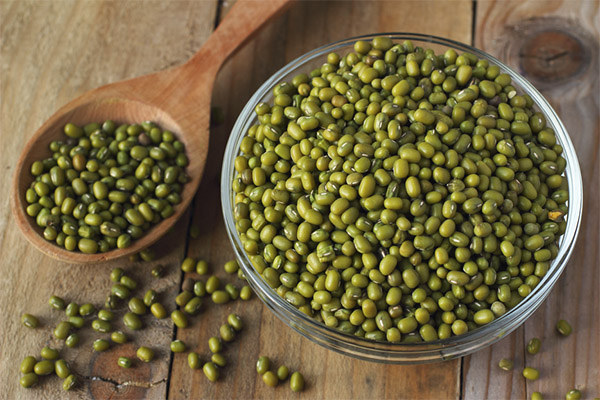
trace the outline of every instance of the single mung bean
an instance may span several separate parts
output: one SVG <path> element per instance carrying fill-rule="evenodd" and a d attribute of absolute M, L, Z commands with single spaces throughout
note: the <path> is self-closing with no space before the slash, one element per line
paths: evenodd
<path fill-rule="evenodd" d="M 304 389 L 305 383 L 303 375 L 299 372 L 297 371 L 293 373 L 292 374 L 290 378 L 290 387 L 293 392 L 300 392 Z"/>
<path fill-rule="evenodd" d="M 163 268 L 160 266 L 156 266 L 158 267 L 154 267 L 151 271 L 151 275 L 155 278 L 159 278 L 161 277 L 163 273 Z"/>
<path fill-rule="evenodd" d="M 81 305 L 79 308 L 79 314 L 83 317 L 85 317 L 91 315 L 95 312 L 95 308 L 93 304 L 89 303 L 88 303 Z"/>
<path fill-rule="evenodd" d="M 126 334 L 121 331 L 113 331 L 111 334 L 111 340 L 116 343 L 121 344 L 122 344 L 126 343 L 128 339 L 127 338 Z"/>
<path fill-rule="evenodd" d="M 117 297 L 122 300 L 123 300 L 127 299 L 130 295 L 130 290 L 126 287 L 121 284 L 113 284 L 111 288 L 111 294 Z"/>
<path fill-rule="evenodd" d="M 122 357 L 119 357 L 117 361 L 117 365 L 123 368 L 129 368 L 132 366 L 132 362 L 130 358 L 121 356 Z"/>
<path fill-rule="evenodd" d="M 225 292 L 227 292 L 231 300 L 237 300 L 240 294 L 240 290 L 234 285 L 230 283 L 227 283 L 224 288 Z"/>
<path fill-rule="evenodd" d="M 142 327 L 142 322 L 138 315 L 132 312 L 127 312 L 123 317 L 123 324 L 128 328 L 132 330 L 140 330 Z"/>
<path fill-rule="evenodd" d="M 262 376 L 263 382 L 267 385 L 273 387 L 277 386 L 279 382 L 279 380 L 277 376 L 274 372 L 270 371 L 266 371 Z"/>
<path fill-rule="evenodd" d="M 33 356 L 26 356 L 22 361 L 20 365 L 20 372 L 24 374 L 26 374 L 30 373 L 34 371 L 34 367 L 37 362 L 36 358 Z"/>
<path fill-rule="evenodd" d="M 39 326 L 39 322 L 38 318 L 30 314 L 24 313 L 21 317 L 21 321 L 23 325 L 29 328 L 35 329 Z"/>
<path fill-rule="evenodd" d="M 207 294 L 211 294 L 216 291 L 220 288 L 220 280 L 217 276 L 211 275 L 207 280 L 205 285 L 206 289 Z"/>
<path fill-rule="evenodd" d="M 559 320 L 556 326 L 557 331 L 563 336 L 569 336 L 572 332 L 572 328 L 570 324 L 565 320 Z"/>
<path fill-rule="evenodd" d="M 268 371 L 269 371 L 270 367 L 271 367 L 271 363 L 270 359 L 266 356 L 261 356 L 257 361 L 256 366 L 256 370 L 258 374 L 262 375 Z"/>
<path fill-rule="evenodd" d="M 98 319 L 94 320 L 93 320 L 91 325 L 93 330 L 104 333 L 110 332 L 112 329 L 110 322 L 105 321 Z"/>
<path fill-rule="evenodd" d="M 512 370 L 514 366 L 514 362 L 512 360 L 505 358 L 504 358 L 500 360 L 498 365 L 499 365 L 500 368 L 506 371 L 508 371 Z"/>
<path fill-rule="evenodd" d="M 49 375 L 55 371 L 54 362 L 55 361 L 49 360 L 41 360 L 43 361 L 38 361 L 34 366 L 34 373 L 39 376 Z"/>
<path fill-rule="evenodd" d="M 209 348 L 212 353 L 219 353 L 222 349 L 222 344 L 221 339 L 215 336 L 212 337 L 208 339 L 208 344 Z"/>
<path fill-rule="evenodd" d="M 541 346 L 541 342 L 540 339 L 536 338 L 532 338 L 528 343 L 526 348 L 528 353 L 533 355 L 537 354 L 540 350 Z"/>
<path fill-rule="evenodd" d="M 157 296 L 157 294 L 155 290 L 149 289 L 145 294 L 143 300 L 144 305 L 148 307 L 149 307 L 156 302 Z"/>
<path fill-rule="evenodd" d="M 101 309 L 98 313 L 98 319 L 109 322 L 113 320 L 114 318 L 114 314 L 112 311 L 105 309 Z"/>
<path fill-rule="evenodd" d="M 199 260 L 196 264 L 195 270 L 196 268 L 196 273 L 200 275 L 204 275 L 208 274 L 209 270 L 208 262 L 204 260 Z"/>
<path fill-rule="evenodd" d="M 537 380 L 539 377 L 539 372 L 537 369 L 530 367 L 525 367 L 523 370 L 522 374 L 526 379 L 531 380 Z"/>
<path fill-rule="evenodd" d="M 65 345 L 70 348 L 74 348 L 75 347 L 79 344 L 80 338 L 78 334 L 76 333 L 71 333 L 65 340 Z"/>
<path fill-rule="evenodd" d="M 122 275 L 119 281 L 121 285 L 125 287 L 130 290 L 133 290 L 137 288 L 137 282 L 130 277 L 126 275 Z"/>
<path fill-rule="evenodd" d="M 182 271 L 187 273 L 192 272 L 193 272 L 195 268 L 196 262 L 193 258 L 189 257 L 187 257 L 182 261 L 181 268 Z"/>
<path fill-rule="evenodd" d="M 65 308 L 65 302 L 62 298 L 53 295 L 53 296 L 50 297 L 49 302 L 50 306 L 58 310 L 64 310 Z"/>
<path fill-rule="evenodd" d="M 276 372 L 277 378 L 281 381 L 282 381 L 286 380 L 289 375 L 289 369 L 287 366 L 283 365 L 279 367 Z"/>
<path fill-rule="evenodd" d="M 68 364 L 65 360 L 61 359 L 55 362 L 55 373 L 59 378 L 64 379 L 69 375 L 70 375 L 70 369 Z"/>
<path fill-rule="evenodd" d="M 188 361 L 188 366 L 192 369 L 199 369 L 200 367 L 200 358 L 197 352 L 190 352 L 187 357 Z"/>
<path fill-rule="evenodd" d="M 184 307 L 184 311 L 188 314 L 193 315 L 197 314 L 200 310 L 202 306 L 202 298 L 198 297 L 193 297 Z"/>
<path fill-rule="evenodd" d="M 214 304 L 224 304 L 230 301 L 232 299 L 231 298 L 228 292 L 224 290 L 216 290 L 211 294 L 211 298 Z"/>
<path fill-rule="evenodd" d="M 179 310 L 174 310 L 171 314 L 171 318 L 174 324 L 179 328 L 186 328 L 188 325 L 188 320 L 184 313 Z"/>
<path fill-rule="evenodd" d="M 252 297 L 252 289 L 248 286 L 246 285 L 242 287 L 240 291 L 240 299 L 244 300 L 242 301 L 247 301 L 251 299 Z"/>
<path fill-rule="evenodd" d="M 182 352 L 186 350 L 186 346 L 184 342 L 180 340 L 175 340 L 170 343 L 170 350 L 174 353 L 178 353 Z"/>
<path fill-rule="evenodd" d="M 219 353 L 215 353 L 211 355 L 211 361 L 219 367 L 224 367 L 227 365 L 227 361 L 225 357 L 221 354 Z"/>
<path fill-rule="evenodd" d="M 153 360 L 154 358 L 154 351 L 150 348 L 143 346 L 142 346 L 137 349 L 136 354 L 136 355 L 141 361 L 145 362 L 149 362 Z"/>
<path fill-rule="evenodd" d="M 240 317 L 236 314 L 233 313 L 228 315 L 227 319 L 227 323 L 231 326 L 237 331 L 241 331 L 243 327 L 243 323 Z"/>
<path fill-rule="evenodd" d="M 73 302 L 71 302 L 66 306 L 65 313 L 67 317 L 70 317 L 79 315 L 79 305 Z"/>
<path fill-rule="evenodd" d="M 110 348 L 110 344 L 107 340 L 103 339 L 98 339 L 93 342 L 93 347 L 94 351 L 98 352 L 102 352 L 108 350 L 109 346 Z"/>
<path fill-rule="evenodd" d="M 232 260 L 230 261 L 229 261 L 224 264 L 224 268 L 225 272 L 229 274 L 236 274 L 239 268 L 238 262 L 236 260 Z"/>
<path fill-rule="evenodd" d="M 53 360 L 57 359 L 59 355 L 59 351 L 56 349 L 45 346 L 41 349 L 40 354 L 43 359 L 49 360 Z"/>
<path fill-rule="evenodd" d="M 134 297 L 129 300 L 128 306 L 130 311 L 135 314 L 140 315 L 144 315 L 147 311 L 146 305 L 145 305 L 143 300 L 139 298 L 135 297 Z"/>
<path fill-rule="evenodd" d="M 72 374 L 71 374 L 64 380 L 62 385 L 63 389 L 63 390 L 68 391 L 72 389 L 77 383 L 78 382 L 76 376 Z"/>
<path fill-rule="evenodd" d="M 221 339 L 225 341 L 226 342 L 230 342 L 234 340 L 235 336 L 235 331 L 231 325 L 227 324 L 222 324 L 219 330 Z"/>
<path fill-rule="evenodd" d="M 37 384 L 39 379 L 37 374 L 32 372 L 29 372 L 20 377 L 19 384 L 24 388 L 29 388 Z"/>
<path fill-rule="evenodd" d="M 154 317 L 158 319 L 162 319 L 166 317 L 168 315 L 167 314 L 166 310 L 162 304 L 158 303 L 155 303 L 150 306 L 150 310 Z"/>
<path fill-rule="evenodd" d="M 124 274 L 124 270 L 121 268 L 115 268 L 111 270 L 110 274 L 110 278 L 112 282 L 119 283 L 121 278 Z"/>
<path fill-rule="evenodd" d="M 212 362 L 208 362 L 203 365 L 203 372 L 207 378 L 208 379 L 212 382 L 218 381 L 219 377 L 219 371 L 216 365 Z"/>
<path fill-rule="evenodd" d="M 56 339 L 62 340 L 66 339 L 70 332 L 71 328 L 71 324 L 67 321 L 61 321 L 55 328 L 53 332 L 54 335 Z"/>
<path fill-rule="evenodd" d="M 565 398 L 567 400 L 580 400 L 582 397 L 582 392 L 576 389 L 571 389 L 566 393 Z"/>
<path fill-rule="evenodd" d="M 187 290 L 184 290 L 176 296 L 175 301 L 176 304 L 181 307 L 185 306 L 193 297 L 193 293 L 192 292 Z"/>

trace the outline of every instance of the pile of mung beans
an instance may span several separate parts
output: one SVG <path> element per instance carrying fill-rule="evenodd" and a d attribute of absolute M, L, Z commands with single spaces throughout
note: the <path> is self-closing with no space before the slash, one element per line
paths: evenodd
<path fill-rule="evenodd" d="M 261 102 L 254 107 L 258 122 L 244 134 L 235 164 L 233 217 L 242 245 L 254 267 L 268 285 L 293 306 L 331 328 L 371 340 L 395 342 L 430 341 L 460 335 L 494 321 L 516 305 L 539 285 L 558 252 L 558 239 L 565 232 L 568 194 L 563 150 L 543 114 L 536 110 L 531 97 L 512 86 L 511 77 L 484 59 L 450 49 L 440 55 L 407 41 L 395 44 L 389 37 L 376 37 L 371 42 L 357 41 L 349 54 L 330 53 L 321 66 L 274 87 L 272 104 Z"/>
<path fill-rule="evenodd" d="M 50 308 L 65 313 L 65 318 L 54 327 L 53 335 L 57 342 L 71 349 L 80 345 L 79 331 L 89 326 L 97 335 L 90 348 L 96 352 L 103 352 L 135 339 L 113 326 L 121 313 L 123 325 L 131 334 L 144 328 L 143 318 L 150 313 L 155 319 L 165 319 L 168 314 L 164 305 L 159 300 L 160 294 L 153 289 L 147 289 L 143 297 L 136 297 L 135 292 L 141 292 L 142 288 L 123 268 L 112 268 L 109 275 L 112 285 L 103 307 L 98 309 L 91 303 L 79 304 L 72 302 L 68 303 L 61 297 L 52 294 L 48 301 Z M 240 290 L 235 284 L 227 283 L 221 291 L 221 280 L 215 275 L 209 275 L 206 280 L 198 280 L 188 276 L 184 279 L 180 293 L 174 299 L 175 307 L 170 316 L 174 326 L 180 329 L 189 328 L 189 319 L 199 314 L 205 297 L 210 297 L 215 306 L 239 299 L 246 302 L 253 296 L 250 287 L 244 284 Z M 171 341 L 169 348 L 173 354 L 187 352 L 187 363 L 192 370 L 201 369 L 210 382 L 218 381 L 228 361 L 223 353 L 225 344 L 231 344 L 244 326 L 242 318 L 234 313 L 230 313 L 225 322 L 219 328 L 218 336 L 213 336 L 208 339 L 209 360 L 201 366 L 201 355 L 196 351 L 191 351 L 186 343 L 178 339 Z M 23 388 L 30 388 L 38 384 L 40 376 L 55 374 L 63 380 L 63 390 L 71 390 L 82 377 L 73 371 L 65 359 L 60 358 L 62 348 L 57 349 L 46 346 L 41 350 L 39 359 L 32 355 L 25 356 L 20 366 L 21 375 L 20 383 Z M 181 264 L 181 269 L 185 274 L 208 275 L 210 271 L 207 261 L 186 257 Z M 140 362 L 149 363 L 155 360 L 155 348 L 144 345 L 137 347 L 135 354 Z M 229 275 L 236 275 L 241 281 L 246 280 L 236 260 L 230 260 L 223 265 L 224 272 Z M 26 328 L 35 329 L 40 326 L 39 318 L 25 312 L 21 317 L 21 322 Z M 132 257 L 129 261 L 153 261 L 155 256 L 153 250 L 147 249 Z M 135 362 L 125 354 L 117 358 L 116 366 L 126 369 L 135 368 Z M 293 391 L 301 391 L 304 387 L 304 378 L 296 373 L 291 377 L 290 386 Z M 151 277 L 160 278 L 164 269 L 158 266 L 151 269 Z M 278 373 L 281 381 L 287 378 L 282 367 Z"/>
<path fill-rule="evenodd" d="M 78 250 L 83 253 L 90 254 L 129 247 L 132 241 L 141 237 L 150 227 L 173 214 L 175 205 L 181 202 L 182 187 L 189 179 L 185 172 L 188 161 L 183 144 L 172 132 L 162 129 L 152 122 L 117 126 L 112 120 L 101 123 L 91 123 L 82 127 L 69 123 L 64 126 L 65 140 L 51 142 L 49 148 L 52 153 L 51 157 L 31 163 L 31 173 L 35 178 L 25 193 L 27 204 L 26 212 L 43 230 L 43 237 L 70 251 Z"/>

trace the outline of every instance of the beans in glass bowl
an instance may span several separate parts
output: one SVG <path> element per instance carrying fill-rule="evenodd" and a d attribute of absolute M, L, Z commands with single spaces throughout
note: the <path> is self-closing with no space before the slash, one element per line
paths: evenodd
<path fill-rule="evenodd" d="M 567 225 L 569 185 L 564 173 L 568 165 L 554 131 L 529 94 L 513 85 L 511 74 L 473 52 L 457 52 L 453 47 L 440 54 L 407 41 L 396 43 L 388 36 L 356 41 L 348 54 L 328 53 L 321 67 L 292 76 L 274 86 L 271 102 L 258 102 L 254 107 L 256 121 L 243 134 L 234 158 L 231 188 L 233 221 L 242 249 L 265 284 L 302 313 L 343 333 L 377 341 L 398 342 L 435 341 L 465 334 L 498 319 L 516 306 L 539 285 L 559 251 L 558 242 Z"/>

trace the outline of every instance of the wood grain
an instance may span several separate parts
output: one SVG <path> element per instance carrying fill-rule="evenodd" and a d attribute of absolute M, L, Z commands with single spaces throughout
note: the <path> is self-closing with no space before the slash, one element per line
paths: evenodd
<path fill-rule="evenodd" d="M 189 243 L 188 254 L 209 260 L 215 273 L 225 281 L 237 281 L 225 276 L 221 266 L 234 255 L 227 239 L 220 212 L 219 181 L 221 160 L 227 138 L 238 114 L 250 96 L 271 74 L 294 58 L 318 46 L 348 37 L 380 31 L 402 31 L 425 32 L 470 43 L 471 3 L 466 1 L 454 2 L 406 2 L 400 8 L 398 2 L 372 2 L 366 8 L 364 2 L 329 2 L 302 2 L 294 4 L 288 12 L 267 26 L 226 64 L 218 77 L 213 95 L 213 104 L 224 110 L 227 122 L 212 129 L 211 144 L 205 175 L 194 206 L 193 224 L 205 227 L 202 235 Z M 200 329 L 178 330 L 176 337 L 190 344 L 206 361 L 210 355 L 207 344 L 208 338 L 215 335 L 229 312 L 239 312 L 247 326 L 236 341 L 227 346 L 225 354 L 230 364 L 224 370 L 220 384 L 210 384 L 201 372 L 188 369 L 186 357 L 178 354 L 173 360 L 169 398 L 299 398 L 289 388 L 287 382 L 274 389 L 265 385 L 253 368 L 258 356 L 267 355 L 278 365 L 287 364 L 292 370 L 299 369 L 305 376 L 308 385 L 301 397 L 335 399 L 424 398 L 431 399 L 458 398 L 460 394 L 460 360 L 423 366 L 390 366 L 354 360 L 323 348 L 303 338 L 281 322 L 255 298 L 250 304 L 213 305 L 208 302 L 205 311 L 195 323 Z M 440 21 L 450 13 L 457 30 Z M 433 19 L 429 24 L 421 10 L 427 10 Z"/>
<path fill-rule="evenodd" d="M 600 109 L 598 56 L 600 5 L 597 1 L 515 1 L 505 2 L 479 1 L 477 5 L 475 45 L 517 69 L 535 84 L 552 105 L 564 122 L 576 149 L 583 176 L 584 188 L 584 216 L 576 248 L 564 273 L 547 299 L 528 321 L 505 340 L 465 359 L 463 390 L 465 399 L 498 398 L 529 398 L 532 392 L 539 391 L 547 398 L 562 398 L 567 391 L 573 388 L 581 389 L 586 399 L 600 395 L 600 302 L 595 293 L 600 285 L 600 254 L 598 244 L 600 240 L 599 210 Z M 585 63 L 570 76 L 555 78 L 554 74 L 561 72 L 560 60 L 548 63 L 546 71 L 538 76 L 523 66 L 523 48 L 538 32 L 565 32 L 578 42 L 579 51 L 575 54 L 570 46 L 557 53 L 572 60 L 581 59 Z M 573 324 L 574 332 L 569 338 L 562 338 L 556 332 L 554 326 L 561 317 Z M 520 374 L 524 365 L 540 368 L 541 378 L 534 382 L 525 382 Z M 523 348 L 531 337 L 539 337 L 543 342 L 541 354 L 530 356 Z M 505 374 L 497 368 L 497 363 L 501 357 L 515 358 L 515 371 Z M 541 54 L 553 54 L 554 49 L 562 43 L 540 41 L 537 45 Z M 590 52 L 587 58 L 583 52 Z"/>

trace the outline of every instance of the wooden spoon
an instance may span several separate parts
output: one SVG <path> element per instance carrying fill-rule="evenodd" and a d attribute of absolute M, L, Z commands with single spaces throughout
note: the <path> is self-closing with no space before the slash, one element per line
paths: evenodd
<path fill-rule="evenodd" d="M 89 91 L 62 107 L 39 128 L 28 142 L 20 156 L 11 190 L 11 208 L 17 224 L 29 242 L 51 257 L 68 262 L 78 263 L 99 262 L 119 258 L 139 251 L 151 245 L 170 229 L 186 210 L 198 187 L 202 176 L 209 146 L 209 127 L 212 89 L 217 74 L 224 61 L 244 42 L 266 22 L 283 11 L 291 0 L 269 0 L 262 1 L 238 0 L 198 52 L 187 62 L 177 67 L 145 76 L 111 84 Z M 97 254 L 86 254 L 68 251 L 52 242 L 45 240 L 42 235 L 43 231 L 25 211 L 26 206 L 25 193 L 33 180 L 30 169 L 33 162 L 50 156 L 49 143 L 55 140 L 64 140 L 63 127 L 69 122 L 79 125 L 95 122 L 102 122 L 108 119 L 123 123 L 137 123 L 148 120 L 154 121 L 164 129 L 172 130 L 184 144 L 190 162 L 186 170 L 191 179 L 184 187 L 181 203 L 175 207 L 175 213 L 152 228 L 141 238 L 133 242 L 130 247 Z"/>

